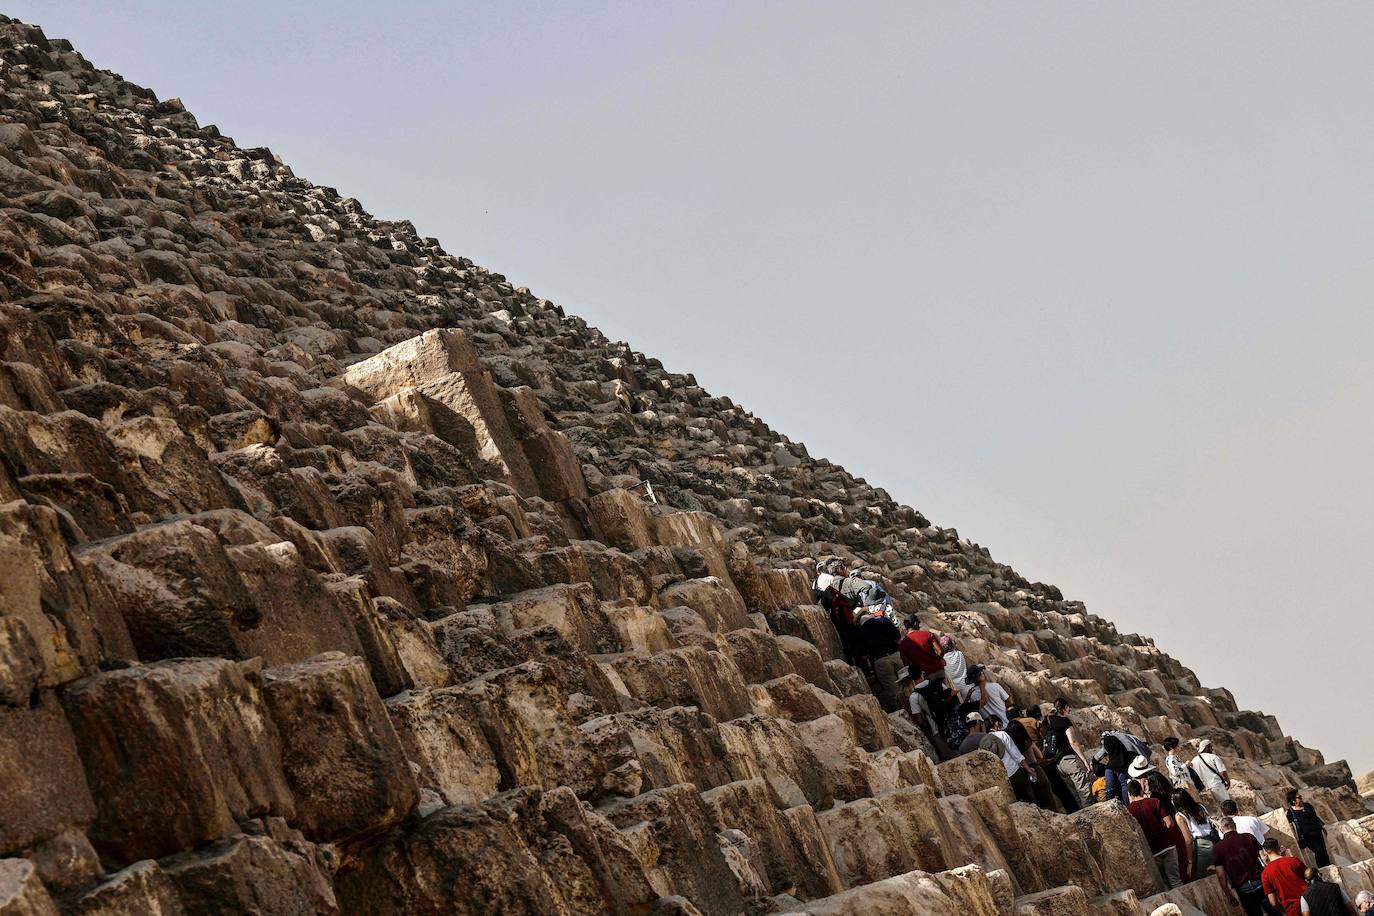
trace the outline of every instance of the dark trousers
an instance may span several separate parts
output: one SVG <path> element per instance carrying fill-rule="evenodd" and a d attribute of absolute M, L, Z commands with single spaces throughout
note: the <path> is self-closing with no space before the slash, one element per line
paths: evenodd
<path fill-rule="evenodd" d="M 1055 764 L 1050 764 L 1042 768 L 1048 778 L 1050 787 L 1061 803 L 1065 813 L 1074 813 L 1081 807 L 1076 790 L 1069 785 Z"/>
<path fill-rule="evenodd" d="M 1051 811 L 1055 810 L 1053 794 L 1048 783 L 1048 778 L 1043 768 L 1032 764 L 1030 771 L 1021 768 L 1009 778 L 1017 800 L 1038 805 L 1040 807 Z"/>
<path fill-rule="evenodd" d="M 1324 836 L 1311 836 L 1302 838 L 1302 844 L 1308 849 L 1312 851 L 1318 868 L 1324 868 L 1330 865 L 1331 861 Z"/>

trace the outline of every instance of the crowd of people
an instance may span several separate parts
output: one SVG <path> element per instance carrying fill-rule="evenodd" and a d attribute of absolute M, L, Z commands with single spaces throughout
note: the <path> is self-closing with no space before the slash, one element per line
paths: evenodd
<path fill-rule="evenodd" d="M 984 666 L 969 662 L 953 637 L 924 629 L 914 615 L 899 616 L 893 599 L 880 584 L 857 570 L 844 574 L 836 560 L 820 564 L 814 586 L 817 600 L 829 613 L 847 659 L 866 673 L 885 712 L 903 710 L 925 735 L 942 762 L 983 749 L 1000 758 L 1016 800 L 1069 814 L 1090 805 L 1119 801 L 1137 821 L 1169 889 L 1214 873 L 1246 916 L 1322 916 L 1374 913 L 1374 895 L 1363 892 L 1352 902 L 1340 886 L 1322 880 L 1320 869 L 1331 864 L 1322 819 L 1297 788 L 1287 792 L 1286 816 L 1299 849 L 1311 852 L 1315 868 L 1284 848 L 1261 818 L 1240 814 L 1225 761 L 1214 750 L 1211 740 L 1200 740 L 1190 757 L 1180 739 L 1170 736 L 1162 742 L 1162 766 L 1155 765 L 1155 750 L 1138 736 L 1119 730 L 1105 730 L 1098 745 L 1088 749 L 1069 716 L 1069 701 L 1058 697 L 1045 710 L 1038 704 L 1021 707 Z"/>

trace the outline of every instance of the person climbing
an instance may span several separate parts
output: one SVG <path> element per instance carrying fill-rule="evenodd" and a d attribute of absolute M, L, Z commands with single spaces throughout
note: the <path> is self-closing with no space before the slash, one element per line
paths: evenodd
<path fill-rule="evenodd" d="M 1048 765 L 1056 769 L 1065 783 L 1073 790 L 1080 808 L 1092 803 L 1091 769 L 1088 756 L 1083 750 L 1072 722 L 1067 716 L 1069 704 L 1065 698 L 1055 699 L 1051 712 L 1044 720 L 1045 735 L 1043 745 Z"/>
<path fill-rule="evenodd" d="M 1011 716 L 1003 732 L 1011 738 L 1024 758 L 1028 787 L 1034 803 L 1045 810 L 1056 811 L 1054 796 L 1048 777 L 1043 767 L 1043 756 L 1031 733 L 1024 724 L 1024 718 Z"/>
<path fill-rule="evenodd" d="M 910 720 L 929 738 L 939 760 L 944 761 L 956 756 L 945 742 L 939 728 L 937 718 L 925 694 L 918 689 L 919 675 L 905 666 L 898 671 L 898 691 Z"/>
<path fill-rule="evenodd" d="M 1144 787 L 1138 780 L 1131 779 L 1126 783 L 1129 800 L 1127 808 L 1140 825 L 1156 863 L 1165 879 L 1167 889 L 1178 887 L 1182 883 L 1179 868 L 1179 852 L 1176 846 L 1175 833 L 1171 828 L 1173 821 L 1172 815 L 1157 798 L 1147 798 Z"/>
<path fill-rule="evenodd" d="M 944 666 L 944 673 L 951 686 L 955 688 L 966 680 L 968 664 L 964 654 L 950 636 L 942 634 L 938 636 L 938 646 Z"/>
<path fill-rule="evenodd" d="M 837 558 L 830 558 L 817 565 L 818 574 L 813 584 L 813 594 L 817 602 L 828 614 L 838 634 L 845 659 L 851 665 L 858 664 L 860 654 L 854 616 L 855 603 L 839 592 L 841 561 Z"/>
<path fill-rule="evenodd" d="M 1108 801 L 1114 798 L 1107 790 L 1107 776 L 1108 768 L 1106 764 L 1106 751 L 1100 747 L 1093 751 L 1090 761 L 1092 778 L 1091 791 L 1093 803 L 1099 803 Z"/>
<path fill-rule="evenodd" d="M 1197 794 L 1204 788 L 1201 779 L 1191 769 L 1183 758 L 1179 739 L 1174 736 L 1167 736 L 1162 743 L 1166 754 L 1164 771 L 1174 787 L 1187 793 L 1197 801 L 1201 801 Z"/>
<path fill-rule="evenodd" d="M 1307 866 L 1299 859 L 1290 855 L 1285 855 L 1276 839 L 1268 838 L 1263 845 L 1261 856 L 1265 864 L 1261 876 L 1262 886 L 1269 904 L 1287 916 L 1301 916 L 1301 897 L 1309 887 L 1305 875 Z"/>
<path fill-rule="evenodd" d="M 1205 808 L 1185 789 L 1174 789 L 1171 801 L 1176 811 L 1184 820 L 1192 840 L 1193 856 L 1193 866 L 1192 873 L 1195 877 L 1203 875 L 1210 871 L 1213 851 L 1216 843 L 1220 837 Z"/>
<path fill-rule="evenodd" d="M 1311 804 L 1304 800 L 1299 790 L 1291 788 L 1286 795 L 1287 805 L 1285 812 L 1286 818 L 1293 827 L 1299 848 L 1312 850 L 1317 868 L 1324 868 L 1331 864 L 1324 833 L 1324 823 Z"/>
<path fill-rule="evenodd" d="M 1007 713 L 1007 701 L 1011 699 L 1010 694 L 999 684 L 988 679 L 985 666 L 975 665 L 969 668 L 965 679 L 968 689 L 963 696 L 965 703 L 976 703 L 979 711 L 987 718 L 994 718 L 1004 726 L 1009 720 Z"/>
<path fill-rule="evenodd" d="M 1152 766 L 1143 779 L 1148 797 L 1158 799 L 1169 816 L 1169 827 L 1178 853 L 1180 878 L 1183 884 L 1189 883 L 1195 879 L 1196 875 L 1193 869 L 1194 847 L 1186 819 L 1174 806 L 1172 800 L 1174 789 L 1165 776 Z M 1149 763 L 1142 758 L 1137 758 L 1137 762 Z"/>
<path fill-rule="evenodd" d="M 1238 806 L 1234 800 L 1229 799 L 1222 803 L 1220 809 L 1223 815 L 1231 817 L 1234 821 L 1238 831 L 1252 836 L 1261 846 L 1266 840 L 1269 827 L 1261 818 L 1238 814 Z"/>
<path fill-rule="evenodd" d="M 1230 779 L 1225 764 L 1220 757 L 1211 751 L 1212 743 L 1209 739 L 1203 739 L 1198 744 L 1198 752 L 1190 766 L 1201 780 L 1204 786 L 1219 806 L 1231 798 L 1229 793 Z"/>
<path fill-rule="evenodd" d="M 1022 715 L 1015 717 L 1026 729 L 1037 749 L 1037 762 L 1045 774 L 1049 786 L 1059 801 L 1064 813 L 1073 813 L 1080 809 L 1083 804 L 1075 787 L 1066 780 L 1058 768 L 1060 758 L 1058 745 L 1051 742 L 1047 724 L 1039 705 L 1035 704 L 1023 711 Z M 1050 749 L 1057 751 L 1053 756 Z"/>
<path fill-rule="evenodd" d="M 979 749 L 981 739 L 987 734 L 983 717 L 977 711 L 967 713 L 966 718 L 968 733 L 958 749 L 958 757 L 970 753 L 975 750 Z"/>
<path fill-rule="evenodd" d="M 859 642 L 862 652 L 870 659 L 878 688 L 876 692 L 882 708 L 887 712 L 897 711 L 901 706 L 897 686 L 897 673 L 903 666 L 898 648 L 901 637 L 901 631 L 889 615 L 890 604 L 879 604 L 861 607 L 856 618 Z"/>
<path fill-rule="evenodd" d="M 1302 894 L 1300 912 L 1312 916 L 1358 916 L 1358 912 L 1342 886 L 1324 880 L 1319 869 L 1308 867 L 1305 876 L 1309 885 L 1307 890 Z"/>
<path fill-rule="evenodd" d="M 903 661 L 908 667 L 921 672 L 928 677 L 936 676 L 946 678 L 946 665 L 939 636 L 931 631 L 920 627 L 915 616 L 911 614 L 906 620 L 908 628 L 901 640 L 899 648 Z M 951 690 L 956 685 L 950 684 Z"/>
<path fill-rule="evenodd" d="M 1250 833 L 1238 830 L 1234 818 L 1224 815 L 1219 822 L 1221 838 L 1212 849 L 1211 870 L 1223 879 L 1223 887 L 1228 886 L 1234 894 L 1233 902 L 1237 903 L 1247 916 L 1261 916 L 1264 912 L 1264 892 L 1262 887 L 1260 858 L 1261 846 Z"/>
<path fill-rule="evenodd" d="M 1011 736 L 1003 730 L 1000 721 L 993 719 L 985 719 L 984 724 L 990 730 L 980 739 L 979 748 L 999 754 L 1014 794 L 1017 800 L 1032 804 L 1036 802 L 1032 778 L 1026 759 Z"/>
<path fill-rule="evenodd" d="M 1104 731 L 1102 738 L 1102 748 L 1105 752 L 1106 774 L 1106 790 L 1109 798 L 1118 798 L 1126 805 L 1129 801 L 1126 784 L 1129 778 L 1128 769 L 1137 756 L 1143 757 L 1148 761 L 1150 754 L 1148 746 L 1139 738 L 1127 732 L 1116 730 Z"/>

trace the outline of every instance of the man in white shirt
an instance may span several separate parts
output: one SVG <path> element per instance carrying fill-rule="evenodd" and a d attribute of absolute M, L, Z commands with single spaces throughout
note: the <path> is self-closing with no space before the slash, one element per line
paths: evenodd
<path fill-rule="evenodd" d="M 987 680 L 985 666 L 975 665 L 969 668 L 966 678 L 969 689 L 963 697 L 965 702 L 978 702 L 979 712 L 987 719 L 995 719 L 1003 725 L 1008 724 L 1007 705 L 1010 695 L 1001 685 Z"/>
<path fill-rule="evenodd" d="M 1224 816 L 1230 817 L 1234 821 L 1237 832 L 1251 834 L 1262 847 L 1269 829 L 1268 824 L 1256 817 L 1239 815 L 1236 802 L 1228 798 L 1221 806 L 1221 811 Z"/>
<path fill-rule="evenodd" d="M 1212 742 L 1207 738 L 1198 743 L 1198 753 L 1190 765 L 1219 806 L 1230 800 L 1229 787 L 1229 779 L 1225 764 L 1219 756 L 1211 752 Z"/>

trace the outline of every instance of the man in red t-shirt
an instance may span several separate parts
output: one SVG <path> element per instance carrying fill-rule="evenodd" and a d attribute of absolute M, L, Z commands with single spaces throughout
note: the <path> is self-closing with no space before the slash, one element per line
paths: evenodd
<path fill-rule="evenodd" d="M 1261 876 L 1263 889 L 1271 906 L 1282 909 L 1286 916 L 1302 916 L 1302 896 L 1309 886 L 1305 877 L 1306 865 L 1296 857 L 1283 855 L 1277 839 L 1271 837 L 1263 844 L 1263 857 L 1266 863 Z"/>
<path fill-rule="evenodd" d="M 935 633 L 913 626 L 902 638 L 899 645 L 899 651 L 903 661 L 908 667 L 917 670 L 928 676 L 937 674 L 944 671 L 943 650 Z"/>

